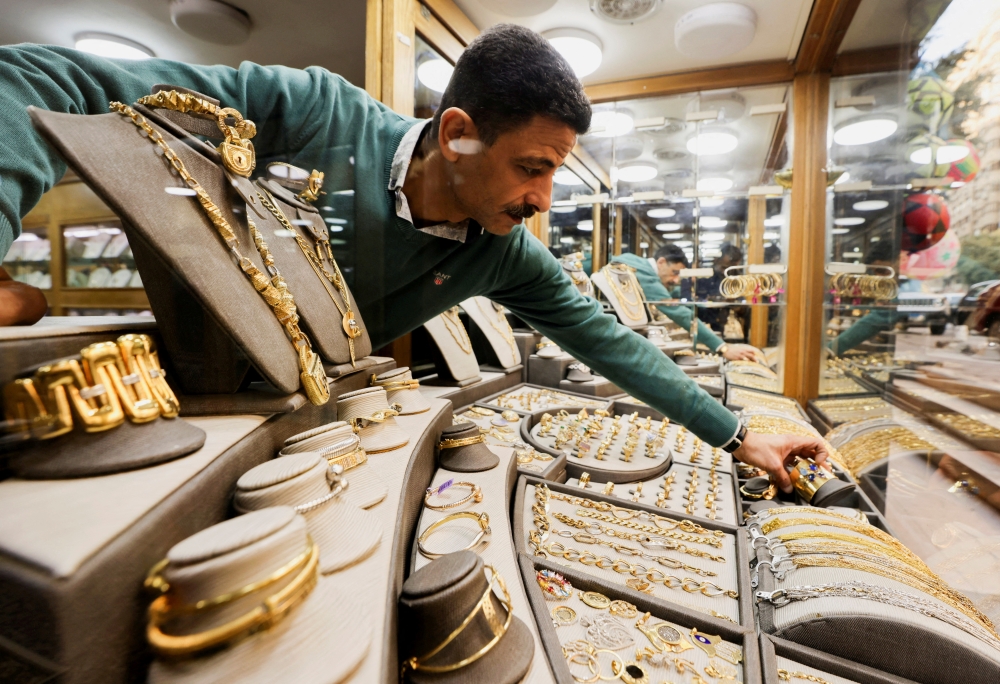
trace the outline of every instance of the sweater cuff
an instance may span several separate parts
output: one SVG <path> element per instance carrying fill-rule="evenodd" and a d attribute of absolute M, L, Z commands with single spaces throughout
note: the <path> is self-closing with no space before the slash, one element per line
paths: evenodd
<path fill-rule="evenodd" d="M 740 423 L 735 414 L 713 399 L 701 414 L 690 424 L 686 426 L 689 431 L 714 447 L 721 447 L 730 442 L 739 430 Z"/>

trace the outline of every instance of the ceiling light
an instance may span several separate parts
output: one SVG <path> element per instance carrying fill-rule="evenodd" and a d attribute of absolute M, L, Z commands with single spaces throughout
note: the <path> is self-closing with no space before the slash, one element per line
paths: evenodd
<path fill-rule="evenodd" d="M 849 229 L 845 228 L 838 228 L 832 230 L 832 234 L 835 235 L 839 235 L 846 234 L 850 232 Z"/>
<path fill-rule="evenodd" d="M 576 211 L 577 206 L 550 206 L 550 211 L 554 213 L 571 213 Z"/>
<path fill-rule="evenodd" d="M 676 231 L 680 230 L 683 226 L 679 223 L 660 223 L 655 226 L 656 230 L 663 232 L 669 232 Z"/>
<path fill-rule="evenodd" d="M 454 70 L 454 67 L 444 59 L 435 58 L 424 61 L 417 67 L 417 77 L 421 84 L 433 91 L 439 93 L 443 93 L 447 86 Z"/>
<path fill-rule="evenodd" d="M 936 159 L 936 164 L 951 164 L 967 157 L 970 151 L 968 147 L 964 145 L 942 145 L 937 148 Z M 931 156 L 932 150 L 930 146 L 917 148 L 909 157 L 910 161 L 916 164 L 925 165 L 931 163 Z"/>
<path fill-rule="evenodd" d="M 624 135 L 630 132 L 633 128 L 633 118 L 627 114 L 613 111 L 602 111 L 594 113 L 591 119 L 591 135 L 598 137 L 612 137 Z"/>
<path fill-rule="evenodd" d="M 652 209 L 647 212 L 647 216 L 651 218 L 668 218 L 672 217 L 676 215 L 676 210 L 669 208 L 655 208 L 657 209 Z"/>
<path fill-rule="evenodd" d="M 777 215 L 768 218 L 763 221 L 763 225 L 767 227 L 779 227 L 784 225 L 784 220 L 781 215 Z"/>
<path fill-rule="evenodd" d="M 676 245 L 680 247 L 689 247 L 693 244 L 691 243 L 693 242 L 685 240 L 683 241 L 679 241 L 675 242 Z M 677 237 L 681 237 L 679 236 L 674 236 Z"/>
<path fill-rule="evenodd" d="M 122 37 L 100 33 L 81 33 L 76 36 L 75 49 L 105 58 L 137 60 L 147 59 L 155 56 L 152 50 L 140 44 Z"/>
<path fill-rule="evenodd" d="M 870 242 L 879 242 L 881 239 L 881 237 L 877 236 L 870 238 Z"/>
<path fill-rule="evenodd" d="M 718 217 L 710 216 L 702 216 L 699 220 L 699 227 L 709 229 L 713 229 L 724 228 L 727 224 L 729 222 Z"/>
<path fill-rule="evenodd" d="M 236 45 L 246 41 L 252 29 L 252 23 L 247 13 L 220 0 L 170 0 L 170 11 L 172 22 L 181 30 L 197 38 L 212 43 L 224 45 Z"/>
<path fill-rule="evenodd" d="M 641 242 L 639 245 L 641 249 L 648 249 L 649 247 L 649 243 L 647 242 Z"/>
<path fill-rule="evenodd" d="M 889 203 L 884 200 L 867 200 L 863 201 L 860 201 L 853 204 L 853 209 L 859 211 L 875 211 L 883 209 L 887 207 Z"/>
<path fill-rule="evenodd" d="M 884 118 L 876 118 L 859 121 L 841 126 L 834 134 L 834 140 L 837 144 L 846 146 L 870 144 L 887 138 L 897 131 L 898 125 L 895 120 Z"/>
<path fill-rule="evenodd" d="M 603 45 L 597 36 L 582 30 L 570 28 L 548 30 L 542 34 L 562 57 L 567 61 L 577 77 L 581 79 L 597 70 L 601 64 Z"/>
<path fill-rule="evenodd" d="M 683 15 L 676 23 L 674 29 L 675 46 L 682 54 L 704 60 L 720 59 L 737 53 L 749 46 L 755 36 L 757 24 L 757 16 L 754 10 L 747 6 L 732 2 L 720 2 L 701 6 Z"/>
<path fill-rule="evenodd" d="M 699 205 L 704 208 L 711 208 L 721 206 L 725 202 L 725 198 L 718 198 L 712 197 L 710 198 L 699 198 Z"/>
<path fill-rule="evenodd" d="M 865 221 L 865 219 L 861 217 L 845 217 L 834 219 L 834 224 L 840 226 L 853 226 L 863 224 Z"/>
<path fill-rule="evenodd" d="M 657 173 L 656 167 L 650 165 L 640 164 L 619 168 L 617 170 L 617 178 L 622 181 L 627 182 L 641 182 L 650 180 L 656 177 Z"/>
<path fill-rule="evenodd" d="M 780 233 L 774 232 L 765 232 L 762 239 L 769 240 L 776 240 L 780 239 Z"/>
<path fill-rule="evenodd" d="M 583 184 L 581 180 L 575 173 L 568 169 L 564 168 L 561 168 L 556 171 L 553 177 L 553 182 L 557 184 L 570 186 Z"/>
<path fill-rule="evenodd" d="M 725 132 L 705 132 L 688 139 L 686 146 L 689 152 L 696 155 L 701 156 L 725 154 L 737 148 L 738 140 L 735 135 Z"/>
<path fill-rule="evenodd" d="M 703 191 L 724 192 L 733 187 L 733 181 L 727 178 L 719 177 L 702 178 L 696 183 L 696 190 Z"/>
<path fill-rule="evenodd" d="M 720 242 L 725 240 L 725 235 L 720 233 L 709 233 L 701 236 L 701 240 L 705 242 Z"/>
<path fill-rule="evenodd" d="M 589 232 L 593 231 L 593 220 L 582 220 L 577 223 L 577 230 L 585 232 Z"/>
<path fill-rule="evenodd" d="M 560 239 L 560 243 L 565 244 L 571 244 L 574 242 L 574 238 L 570 237 L 561 237 Z"/>

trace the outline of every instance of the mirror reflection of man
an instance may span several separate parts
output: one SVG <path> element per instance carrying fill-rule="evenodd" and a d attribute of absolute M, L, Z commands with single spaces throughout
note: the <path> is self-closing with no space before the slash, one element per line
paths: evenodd
<path fill-rule="evenodd" d="M 656 251 L 652 259 L 648 259 L 629 253 L 613 257 L 611 261 L 623 263 L 635 269 L 635 275 L 643 291 L 645 300 L 649 302 L 680 298 L 681 269 L 690 268 L 688 258 L 680 248 L 672 244 L 667 244 Z M 699 319 L 697 342 L 706 346 L 711 351 L 720 354 L 728 360 L 746 359 L 753 360 L 757 353 L 750 345 L 727 344 Z M 690 330 L 693 314 L 691 306 L 679 304 L 656 304 L 656 308 L 684 330 Z"/>
<path fill-rule="evenodd" d="M 894 307 L 893 308 L 869 309 L 867 314 L 854 320 L 850 328 L 828 342 L 829 349 L 838 356 L 859 346 L 891 328 L 906 315 L 899 315 Z M 865 265 L 891 268 L 897 270 L 900 262 L 894 251 L 891 241 L 880 241 L 870 247 L 864 259 Z"/>
<path fill-rule="evenodd" d="M 137 61 L 109 60 L 63 48 L 26 45 L 0 48 L 0 179 L 0 252 L 6 253 L 24 216 L 67 169 L 32 128 L 27 106 L 73 114 L 107 114 L 109 101 L 134 102 L 158 83 L 171 83 L 217 98 L 260 126 L 254 141 L 260 168 L 271 159 L 325 172 L 327 187 L 354 189 L 353 248 L 359 255 L 350 283 L 374 348 L 384 345 L 472 296 L 482 295 L 500 304 L 624 390 L 678 422 L 706 442 L 769 471 L 785 491 L 792 487 L 784 466 L 798 454 L 827 458 L 819 439 L 748 433 L 737 417 L 714 400 L 650 342 L 603 313 L 599 303 L 580 294 L 557 260 L 524 228 L 523 220 L 550 208 L 554 174 L 591 123 L 591 105 L 569 64 L 537 33 L 516 25 L 497 25 L 484 32 L 462 52 L 433 120 L 418 121 L 395 113 L 337 75 L 318 67 L 301 70 L 244 63 L 239 68 L 200 66 L 155 59 Z M 352 150 L 350 167 L 332 162 L 342 150 Z"/>
<path fill-rule="evenodd" d="M 732 243 L 725 242 L 720 245 L 720 255 L 714 259 L 712 266 L 713 272 L 711 277 L 697 279 L 697 301 L 719 301 L 723 299 L 719 289 L 727 268 L 743 264 L 743 253 L 741 249 Z M 698 311 L 698 317 L 714 330 L 723 331 L 730 307 L 701 307 Z M 691 279 L 683 279 L 681 283 L 681 297 L 690 300 L 694 299 L 691 294 Z"/>

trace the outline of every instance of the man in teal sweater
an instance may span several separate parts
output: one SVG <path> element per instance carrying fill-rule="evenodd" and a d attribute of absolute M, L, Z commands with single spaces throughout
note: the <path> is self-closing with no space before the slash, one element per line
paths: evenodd
<path fill-rule="evenodd" d="M 651 302 L 679 298 L 679 272 L 684 268 L 689 268 L 687 257 L 679 247 L 669 244 L 657 250 L 652 261 L 634 254 L 628 253 L 613 257 L 611 261 L 623 263 L 635 269 L 635 275 L 643 291 L 645 300 Z M 721 354 L 726 360 L 754 360 L 757 354 L 753 347 L 746 345 L 731 345 L 724 342 L 703 322 L 698 320 L 697 342 L 705 345 L 709 350 Z M 684 330 L 690 330 L 693 315 L 691 306 L 662 304 L 656 304 L 656 308 Z"/>
<path fill-rule="evenodd" d="M 785 490 L 791 487 L 784 465 L 796 453 L 826 458 L 821 441 L 791 436 L 748 435 L 735 416 L 704 392 L 648 341 L 603 314 L 599 303 L 581 296 L 547 249 L 525 230 L 521 220 L 549 209 L 552 177 L 590 122 L 590 105 L 569 65 L 536 33 L 518 26 L 500 25 L 485 32 L 462 53 L 433 121 L 417 121 L 393 112 L 341 78 L 319 67 L 298 70 L 244 63 L 238 68 L 190 65 L 162 60 L 112 61 L 63 48 L 26 45 L 0 48 L 0 253 L 6 253 L 23 217 L 62 175 L 66 166 L 32 129 L 26 107 L 90 115 L 107 113 L 110 101 L 134 102 L 158 83 L 173 84 L 211 95 L 255 122 L 259 131 L 254 140 L 260 162 L 281 159 L 303 168 L 325 171 L 327 189 L 352 188 L 354 192 L 354 250 L 360 255 L 351 285 L 375 348 L 385 344 L 471 296 L 482 295 L 505 306 L 582 361 L 714 446 L 724 447 L 743 460 L 767 469 Z M 351 150 L 350 164 L 339 163 L 344 150 Z"/>

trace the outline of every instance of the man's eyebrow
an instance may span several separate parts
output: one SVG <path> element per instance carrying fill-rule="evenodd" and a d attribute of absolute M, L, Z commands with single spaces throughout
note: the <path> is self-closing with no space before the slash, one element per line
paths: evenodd
<path fill-rule="evenodd" d="M 531 156 L 527 157 L 518 158 L 514 161 L 518 163 L 534 164 L 544 166 L 550 168 L 555 168 L 556 164 L 548 158 L 539 156 Z"/>

